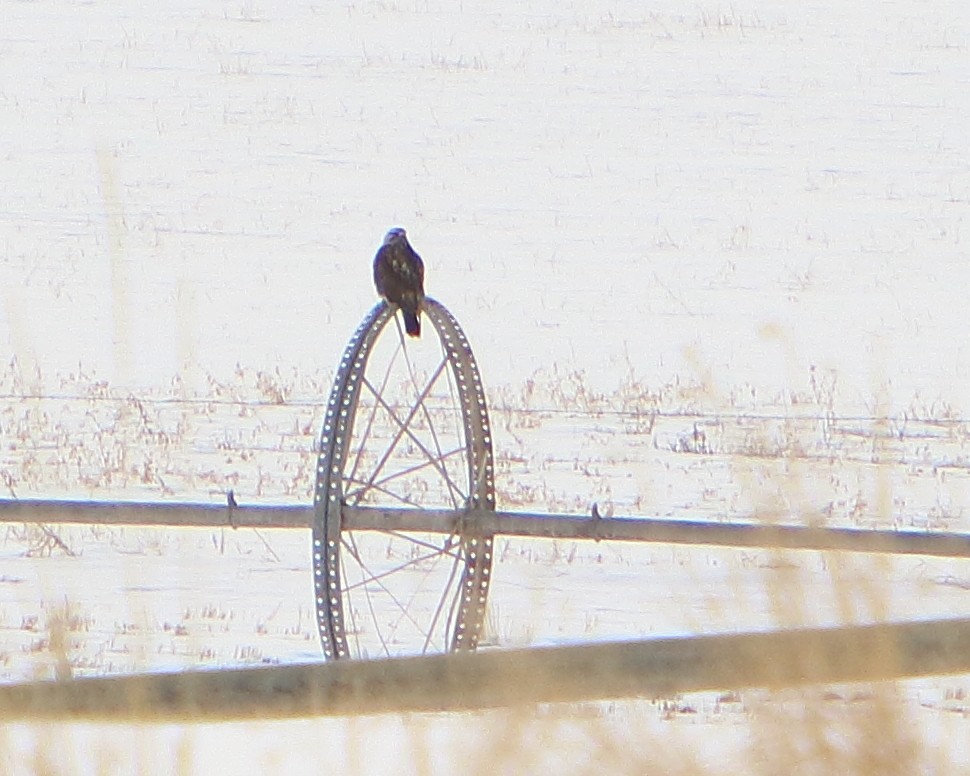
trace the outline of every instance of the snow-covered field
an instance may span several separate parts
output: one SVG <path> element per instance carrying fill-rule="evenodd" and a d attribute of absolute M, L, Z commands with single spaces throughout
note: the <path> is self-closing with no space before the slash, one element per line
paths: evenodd
<path fill-rule="evenodd" d="M 966 339 L 966 220 L 970 212 L 970 10 L 963 2 L 848 4 L 671 3 L 436 2 L 163 4 L 42 1 L 0 3 L 0 354 L 0 474 L 3 496 L 219 500 L 233 487 L 242 502 L 309 503 L 322 407 L 342 346 L 375 299 L 369 264 L 386 228 L 402 224 L 428 267 L 426 289 L 454 312 L 474 345 L 492 406 L 500 506 L 583 513 L 595 501 L 620 513 L 970 531 L 970 347 Z M 873 764 L 838 752 L 892 751 L 879 772 L 958 773 L 970 763 L 966 677 L 788 697 L 748 693 L 522 713 L 186 727 L 6 726 L 0 735 L 4 773 L 263 772 L 375 771 L 392 758 L 405 771 L 585 770 L 593 760 L 621 770 L 831 773 Z M 50 633 L 67 632 L 70 669 L 84 674 L 317 659 L 306 532 L 65 528 L 52 537 L 12 526 L 0 546 L 0 673 L 5 681 L 53 675 L 59 655 Z M 499 540 L 489 634 L 500 645 L 968 614 L 970 567 L 958 562 Z"/>

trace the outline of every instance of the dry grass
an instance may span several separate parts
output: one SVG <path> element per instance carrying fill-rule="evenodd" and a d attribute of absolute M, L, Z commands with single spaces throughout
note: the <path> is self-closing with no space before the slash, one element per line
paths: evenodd
<path fill-rule="evenodd" d="M 186 726 L 7 725 L 0 729 L 0 770 L 9 774 L 205 773 L 217 747 L 238 744 L 240 772 L 315 772 L 324 760 L 340 771 L 368 772 L 394 762 L 404 772 L 586 772 L 707 774 L 728 770 L 756 774 L 961 772 L 937 747 L 964 731 L 966 682 L 958 678 L 931 683 L 896 683 L 769 692 L 756 690 L 464 714 Z M 516 387 L 500 387 L 491 393 L 500 505 L 584 513 L 592 502 L 615 512 L 844 525 L 927 527 L 965 530 L 961 503 L 970 426 L 938 403 L 927 406 L 918 397 L 900 418 L 841 416 L 835 377 L 811 371 L 801 392 L 764 400 L 739 387 L 719 392 L 704 382 L 652 386 L 631 374 L 611 394 L 593 392 L 582 374 L 551 371 Z M 14 361 L 0 376 L 0 419 L 4 439 L 0 475 L 9 496 L 94 494 L 99 498 L 216 498 L 231 487 L 245 500 L 309 501 L 321 405 L 330 388 L 325 380 L 241 368 L 228 380 L 209 380 L 206 396 L 188 396 L 178 381 L 154 396 L 119 394 L 94 376 L 65 376 L 55 397 L 42 375 L 22 375 Z M 967 576 L 953 568 L 819 554 L 715 551 L 499 540 L 496 576 L 510 581 L 494 590 L 486 644 L 515 645 L 546 639 L 683 631 L 706 632 L 815 623 L 821 608 L 842 622 L 867 622 L 913 611 L 915 604 L 897 600 L 893 580 L 913 573 L 945 610 L 962 588 L 938 581 Z M 252 616 L 215 591 L 176 617 L 138 614 L 106 625 L 81 589 L 46 599 L 42 611 L 13 622 L 0 601 L 0 667 L 26 654 L 39 677 L 117 671 L 122 663 L 98 642 L 126 649 L 150 668 L 161 644 L 177 644 L 186 665 L 270 663 L 281 640 L 312 654 L 316 635 L 308 612 L 265 606 Z M 114 529 L 10 526 L 2 549 L 36 563 L 86 563 L 95 552 L 133 553 L 143 559 L 188 555 L 198 563 L 225 562 L 225 569 L 262 563 L 299 567 L 302 549 L 275 537 L 206 535 Z"/>

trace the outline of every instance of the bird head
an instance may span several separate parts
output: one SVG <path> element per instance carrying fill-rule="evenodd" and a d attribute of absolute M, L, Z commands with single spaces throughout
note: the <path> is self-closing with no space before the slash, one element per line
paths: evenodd
<path fill-rule="evenodd" d="M 383 243 L 384 245 L 388 245 L 398 241 L 406 241 L 406 232 L 404 228 L 396 227 L 389 230 L 386 234 Z"/>

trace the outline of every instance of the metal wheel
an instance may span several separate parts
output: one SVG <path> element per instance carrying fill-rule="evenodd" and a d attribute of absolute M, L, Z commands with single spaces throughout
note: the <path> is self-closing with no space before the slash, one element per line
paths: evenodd
<path fill-rule="evenodd" d="M 405 338 L 399 319 L 385 302 L 378 303 L 363 320 L 345 350 L 333 386 L 320 439 L 315 496 L 313 558 L 317 620 L 326 659 L 381 657 L 476 649 L 483 625 L 492 563 L 492 537 L 477 534 L 467 521 L 453 534 L 424 534 L 403 530 L 351 531 L 342 524 L 343 506 L 462 510 L 495 508 L 491 435 L 482 381 L 467 340 L 458 323 L 443 305 L 427 297 L 422 308 L 428 325 L 419 340 Z"/>

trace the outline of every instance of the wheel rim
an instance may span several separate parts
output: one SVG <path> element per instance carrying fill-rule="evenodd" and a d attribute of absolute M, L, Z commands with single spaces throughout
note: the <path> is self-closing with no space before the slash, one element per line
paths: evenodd
<path fill-rule="evenodd" d="M 313 532 L 313 557 L 317 617 L 322 646 L 327 659 L 380 657 L 476 649 L 484 623 L 492 560 L 492 537 L 480 534 L 467 521 L 452 535 L 419 534 L 405 531 L 348 531 L 341 518 L 342 505 L 495 510 L 490 427 L 481 379 L 468 341 L 453 315 L 441 304 L 427 297 L 422 308 L 429 323 L 422 340 L 405 343 L 403 332 L 389 305 L 380 301 L 363 320 L 347 346 L 337 372 L 320 438 Z"/>

